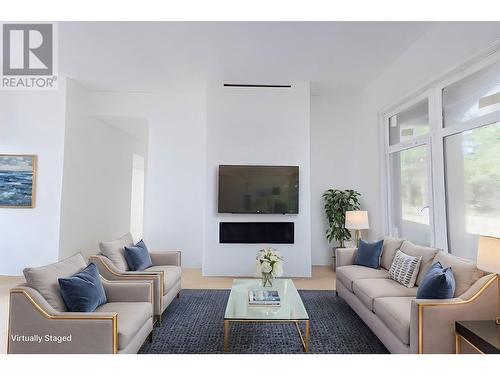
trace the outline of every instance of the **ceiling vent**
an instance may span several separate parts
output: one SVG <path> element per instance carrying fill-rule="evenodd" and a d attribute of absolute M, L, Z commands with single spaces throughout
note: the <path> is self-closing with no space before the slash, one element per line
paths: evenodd
<path fill-rule="evenodd" d="M 244 84 L 228 83 L 224 83 L 223 86 L 226 87 L 231 87 L 250 88 L 291 88 L 291 85 L 280 85 L 260 84 Z"/>

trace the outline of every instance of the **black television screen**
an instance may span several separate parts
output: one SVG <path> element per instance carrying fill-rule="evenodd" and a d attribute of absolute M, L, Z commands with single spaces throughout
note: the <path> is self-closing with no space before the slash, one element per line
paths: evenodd
<path fill-rule="evenodd" d="M 234 165 L 219 165 L 218 213 L 261 213 L 298 214 L 299 166 L 256 166 Z"/>

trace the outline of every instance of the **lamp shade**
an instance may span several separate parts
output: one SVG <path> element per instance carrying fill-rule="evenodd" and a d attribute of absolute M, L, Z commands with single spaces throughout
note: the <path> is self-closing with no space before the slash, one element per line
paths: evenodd
<path fill-rule="evenodd" d="M 500 239 L 494 237 L 480 236 L 478 244 L 477 267 L 482 270 L 493 273 L 500 274 Z"/>
<path fill-rule="evenodd" d="M 345 228 L 348 229 L 368 229 L 369 227 L 368 216 L 368 212 L 366 211 L 346 211 L 345 222 Z"/>

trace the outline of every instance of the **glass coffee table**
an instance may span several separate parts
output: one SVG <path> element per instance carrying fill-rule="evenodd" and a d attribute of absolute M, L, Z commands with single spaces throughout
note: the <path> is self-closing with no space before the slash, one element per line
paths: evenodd
<path fill-rule="evenodd" d="M 234 279 L 224 317 L 224 351 L 229 351 L 229 335 L 230 323 L 292 323 L 296 326 L 304 351 L 308 353 L 309 347 L 309 317 L 298 292 L 292 280 L 290 279 L 274 279 L 272 287 L 263 288 L 260 279 Z M 249 290 L 277 290 L 280 296 L 281 304 L 279 307 L 256 306 L 249 306 L 248 297 Z M 301 331 L 300 322 L 305 324 L 305 331 L 303 335 Z"/>

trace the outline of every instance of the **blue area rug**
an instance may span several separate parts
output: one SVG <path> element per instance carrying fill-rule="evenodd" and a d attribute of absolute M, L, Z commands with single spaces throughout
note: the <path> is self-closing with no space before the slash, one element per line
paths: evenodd
<path fill-rule="evenodd" d="M 145 343 L 139 352 L 146 354 L 174 354 L 223 353 L 223 317 L 230 290 L 182 290 L 179 299 L 175 299 L 163 315 L 162 325 L 154 329 L 153 343 Z M 347 354 L 351 353 L 366 354 L 388 353 L 387 349 L 349 306 L 331 291 L 299 291 L 310 318 L 310 353 Z M 231 323 L 230 334 L 230 353 L 267 354 L 298 354 L 303 353 L 301 342 L 294 324 L 280 323 Z"/>

